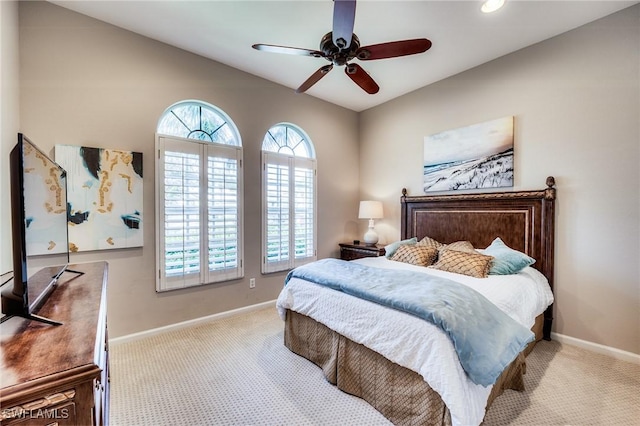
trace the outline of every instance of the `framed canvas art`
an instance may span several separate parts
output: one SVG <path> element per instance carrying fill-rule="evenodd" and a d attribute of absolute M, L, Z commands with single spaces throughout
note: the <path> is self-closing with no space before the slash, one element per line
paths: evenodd
<path fill-rule="evenodd" d="M 55 159 L 68 173 L 68 199 L 69 247 L 71 252 L 137 247 L 143 246 L 143 186 L 142 153 L 120 150 L 64 145 L 55 145 Z"/>
<path fill-rule="evenodd" d="M 513 147 L 514 143 L 513 134 L 513 116 L 506 117 L 477 124 L 453 130 L 445 131 L 424 138 L 423 186 L 424 192 L 503 187 L 513 186 Z"/>

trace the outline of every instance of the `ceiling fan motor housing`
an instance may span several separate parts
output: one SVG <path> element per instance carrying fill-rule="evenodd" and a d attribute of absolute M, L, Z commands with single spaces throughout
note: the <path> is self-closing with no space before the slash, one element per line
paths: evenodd
<path fill-rule="evenodd" d="M 336 65 L 339 66 L 345 65 L 347 62 L 356 57 L 356 53 L 360 47 L 360 43 L 358 38 L 355 33 L 352 36 L 352 40 L 350 46 L 346 49 L 341 49 L 333 43 L 331 31 L 323 36 L 320 43 L 320 49 L 323 53 L 326 59 Z"/>

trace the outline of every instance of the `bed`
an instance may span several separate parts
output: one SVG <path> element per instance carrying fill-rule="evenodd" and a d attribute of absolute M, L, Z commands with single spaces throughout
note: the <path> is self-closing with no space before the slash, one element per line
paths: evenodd
<path fill-rule="evenodd" d="M 448 278 L 454 276 L 465 284 L 493 283 L 479 290 L 492 292 L 491 288 L 510 287 L 541 294 L 539 300 L 533 302 L 533 293 L 522 293 L 507 307 L 500 305 L 502 296 L 486 295 L 496 304 L 517 322 L 531 329 L 536 337 L 521 350 L 490 386 L 472 382 L 461 364 L 463 358 L 455 356 L 457 349 L 445 332 L 413 315 L 298 278 L 293 277 L 282 290 L 277 303 L 279 312 L 285 321 L 284 343 L 292 351 L 321 367 L 327 380 L 345 392 L 361 397 L 395 424 L 456 425 L 480 424 L 492 401 L 506 389 L 522 390 L 526 356 L 540 339 L 551 339 L 554 262 L 554 206 L 556 193 L 554 177 L 548 177 L 544 190 L 423 196 L 410 196 L 403 190 L 401 200 L 401 240 L 433 240 L 445 245 L 467 240 L 475 248 L 487 248 L 499 237 L 508 247 L 535 259 L 535 263 L 512 275 L 504 275 L 487 281 L 394 261 L 386 258 L 367 258 L 349 262 L 349 268 L 375 268 L 399 270 L 398 274 L 416 274 L 426 272 Z M 487 335 L 494 332 L 491 327 L 486 327 Z"/>

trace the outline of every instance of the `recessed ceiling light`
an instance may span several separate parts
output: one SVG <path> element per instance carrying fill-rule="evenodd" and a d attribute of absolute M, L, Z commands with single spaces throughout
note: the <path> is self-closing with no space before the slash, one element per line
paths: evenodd
<path fill-rule="evenodd" d="M 481 11 L 485 13 L 491 13 L 496 11 L 501 8 L 504 4 L 506 0 L 486 0 L 483 4 L 481 8 Z"/>

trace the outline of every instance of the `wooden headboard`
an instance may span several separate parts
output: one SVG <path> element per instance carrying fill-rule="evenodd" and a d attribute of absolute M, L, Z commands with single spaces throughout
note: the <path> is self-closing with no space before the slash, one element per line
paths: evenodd
<path fill-rule="evenodd" d="M 402 240 L 416 236 L 419 240 L 427 236 L 444 243 L 466 240 L 471 242 L 477 249 L 487 247 L 496 237 L 500 237 L 509 247 L 527 254 L 537 260 L 532 266 L 546 276 L 553 292 L 555 215 L 554 208 L 556 193 L 554 177 L 548 177 L 546 181 L 547 188 L 537 191 L 503 192 L 439 195 L 408 196 L 405 188 L 401 200 L 401 234 Z M 544 337 L 548 339 L 550 335 L 552 318 L 552 305 L 545 311 L 545 320 L 543 330 Z"/>

